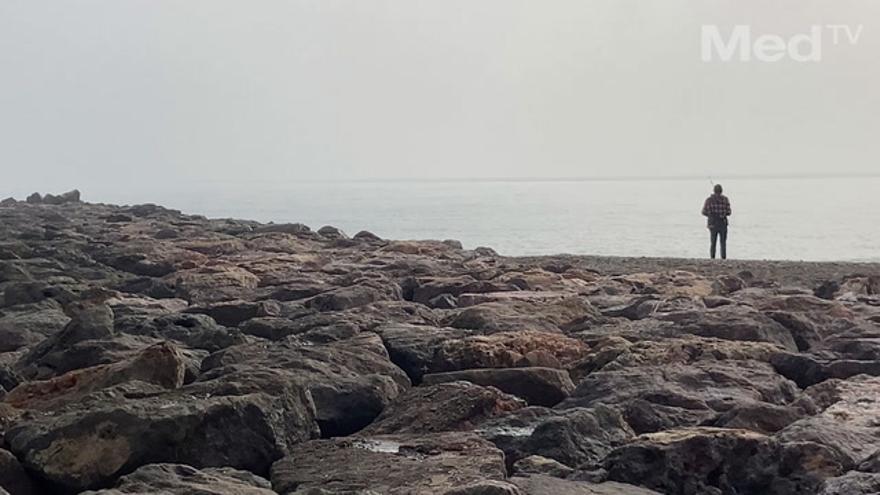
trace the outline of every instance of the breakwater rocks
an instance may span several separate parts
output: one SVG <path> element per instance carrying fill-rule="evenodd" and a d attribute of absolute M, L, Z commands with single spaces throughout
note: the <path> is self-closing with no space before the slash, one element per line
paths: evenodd
<path fill-rule="evenodd" d="M 392 241 L 364 231 L 350 237 L 337 228 L 204 218 L 152 205 L 116 206 L 84 203 L 73 193 L 0 202 L 0 484 L 9 494 L 257 494 L 624 495 L 865 494 L 880 491 L 880 273 L 871 265 L 604 259 L 571 257 L 505 258 L 486 248 L 464 249 L 455 241 Z"/>

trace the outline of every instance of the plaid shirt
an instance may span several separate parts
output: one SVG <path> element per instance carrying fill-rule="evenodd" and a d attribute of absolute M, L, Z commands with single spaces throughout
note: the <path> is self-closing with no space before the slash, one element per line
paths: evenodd
<path fill-rule="evenodd" d="M 732 214 L 730 203 L 727 197 L 721 194 L 714 194 L 707 198 L 702 209 L 702 214 L 708 218 L 709 227 L 724 225 L 726 224 L 726 217 Z"/>

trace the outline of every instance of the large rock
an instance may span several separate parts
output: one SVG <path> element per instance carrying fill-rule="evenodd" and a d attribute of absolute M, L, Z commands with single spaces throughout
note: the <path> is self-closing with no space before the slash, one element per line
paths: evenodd
<path fill-rule="evenodd" d="M 779 439 L 792 442 L 813 442 L 826 446 L 836 452 L 845 462 L 846 469 L 854 468 L 880 449 L 880 427 L 875 420 L 880 414 L 880 406 L 876 400 L 880 391 L 880 378 L 860 376 L 847 380 L 830 380 L 806 389 L 807 393 L 821 409 L 820 414 L 801 419 L 789 425 L 777 435 Z"/>
<path fill-rule="evenodd" d="M 180 495 L 270 495 L 275 494 L 269 481 L 251 473 L 230 468 L 207 468 L 200 470 L 187 465 L 177 464 L 149 464 L 138 469 L 134 472 L 121 478 L 114 489 L 84 492 L 83 495 L 159 494 Z"/>
<path fill-rule="evenodd" d="M 467 293 L 479 293 L 496 292 L 504 290 L 519 290 L 519 288 L 511 284 L 498 284 L 487 281 L 477 280 L 470 276 L 450 277 L 452 278 L 440 277 L 418 279 L 415 286 L 409 292 L 403 294 L 407 299 L 427 305 L 431 299 L 443 294 L 448 294 L 455 297 Z"/>
<path fill-rule="evenodd" d="M 11 495 L 30 495 L 39 493 L 36 489 L 31 479 L 14 455 L 8 451 L 0 449 L 0 489 L 4 489 Z"/>
<path fill-rule="evenodd" d="M 607 454 L 633 437 L 634 433 L 617 410 L 601 405 L 591 408 L 581 408 L 559 411 L 536 407 L 527 408 L 485 423 L 477 431 L 505 452 L 507 463 L 511 465 L 521 459 L 536 455 L 555 460 L 573 468 L 590 468 L 598 464 Z"/>
<path fill-rule="evenodd" d="M 593 483 L 577 481 L 570 481 L 543 475 L 531 475 L 526 477 L 518 476 L 513 478 L 509 481 L 519 488 L 523 495 L 660 495 L 660 493 L 644 488 L 622 483 L 614 482 Z"/>
<path fill-rule="evenodd" d="M 271 316 L 279 316 L 281 312 L 280 306 L 276 303 L 269 301 L 250 302 L 246 301 L 228 301 L 226 302 L 216 303 L 204 306 L 194 306 L 187 309 L 188 313 L 198 313 L 207 315 L 221 325 L 234 327 L 249 319 L 258 317 Z"/>
<path fill-rule="evenodd" d="M 306 306 L 319 311 L 340 311 L 355 308 L 380 301 L 398 301 L 402 299 L 400 286 L 390 281 L 378 282 L 368 281 L 349 286 L 331 290 L 317 295 L 305 302 Z"/>
<path fill-rule="evenodd" d="M 824 478 L 841 473 L 840 461 L 829 450 L 815 444 L 779 444 L 767 436 L 743 430 L 696 428 L 669 431 L 644 435 L 632 442 L 615 450 L 604 460 L 609 479 L 644 486 L 665 493 L 736 495 L 762 494 L 773 495 L 794 495 L 814 492 Z"/>
<path fill-rule="evenodd" d="M 53 376 L 52 372 L 58 359 L 62 355 L 71 347 L 81 342 L 95 340 L 105 340 L 114 337 L 114 315 L 112 310 L 108 305 L 101 303 L 84 302 L 73 303 L 66 308 L 66 312 L 73 317 L 61 331 L 47 338 L 31 349 L 21 360 L 21 373 L 28 379 L 38 379 Z"/>
<path fill-rule="evenodd" d="M 522 300 L 511 298 L 504 302 L 491 302 L 465 308 L 448 321 L 450 327 L 475 330 L 486 334 L 509 331 L 518 331 L 559 332 L 563 329 L 570 331 L 591 325 L 600 318 L 600 314 L 585 297 L 570 296 L 563 298 L 554 298 L 549 300 L 533 299 Z"/>
<path fill-rule="evenodd" d="M 852 471 L 842 476 L 828 479 L 826 479 L 818 495 L 874 495 L 880 492 L 880 474 Z"/>
<path fill-rule="evenodd" d="M 118 335 L 109 340 L 86 340 L 64 347 L 57 348 L 48 353 L 35 355 L 30 353 L 20 357 L 14 364 L 14 369 L 23 379 L 32 380 L 44 380 L 61 375 L 70 371 L 99 365 L 115 363 L 131 357 L 136 354 L 145 347 L 160 342 L 155 339 L 145 337 L 126 335 Z M 181 349 L 184 354 L 188 351 Z"/>
<path fill-rule="evenodd" d="M 176 389 L 184 383 L 185 364 L 179 349 L 168 343 L 161 343 L 150 347 L 133 357 L 120 362 L 70 372 L 55 378 L 44 381 L 34 381 L 22 383 L 7 394 L 4 401 L 16 408 L 48 410 L 96 391 L 126 382 L 137 381 L 154 384 L 169 389 Z"/>
<path fill-rule="evenodd" d="M 506 477 L 503 454 L 489 443 L 469 433 L 443 433 L 420 435 L 398 435 L 311 441 L 296 446 L 289 456 L 274 464 L 271 477 L 273 488 L 281 495 L 316 493 L 333 494 L 372 493 L 392 495 L 437 495 L 468 485 L 492 480 L 503 481 Z"/>
<path fill-rule="evenodd" d="M 434 369 L 435 355 L 443 343 L 450 340 L 457 340 L 469 334 L 465 330 L 429 326 L 402 324 L 382 326 L 376 330 L 381 337 L 392 361 L 398 366 L 405 371 L 414 384 L 420 384 L 423 376 Z"/>
<path fill-rule="evenodd" d="M 480 385 L 494 387 L 506 393 L 522 398 L 532 405 L 552 407 L 568 397 L 575 387 L 567 372 L 558 369 L 534 367 L 526 368 L 484 369 L 458 371 L 425 375 L 422 380 L 427 385 L 465 380 Z"/>
<path fill-rule="evenodd" d="M 709 310 L 699 310 L 670 313 L 658 316 L 660 320 L 674 322 L 674 333 L 686 333 L 706 337 L 712 337 L 729 340 L 773 343 L 792 351 L 798 351 L 797 343 L 788 329 L 769 317 L 753 309 L 740 306 L 724 306 Z"/>
<path fill-rule="evenodd" d="M 213 354 L 203 361 L 203 371 L 209 371 L 223 367 L 244 366 L 278 370 L 291 379 L 307 383 L 315 402 L 318 422 L 325 437 L 351 434 L 366 426 L 376 418 L 389 403 L 410 386 L 410 382 L 406 374 L 391 362 L 380 338 L 374 334 L 366 333 L 350 339 L 326 345 L 312 346 L 302 345 L 292 340 L 277 342 L 260 342 L 231 347 Z"/>
<path fill-rule="evenodd" d="M 434 361 L 430 367 L 430 372 L 440 372 L 487 368 L 506 368 L 530 366 L 562 368 L 586 356 L 589 351 L 589 346 L 579 340 L 555 333 L 523 331 L 525 332 L 506 332 L 485 336 L 476 336 L 442 342 L 435 354 Z"/>
<path fill-rule="evenodd" d="M 68 324 L 70 320 L 57 305 L 44 304 L 23 308 L 19 311 L 4 310 L 5 314 L 0 317 L 0 352 L 11 352 L 41 342 L 47 337 L 59 332 Z"/>
<path fill-rule="evenodd" d="M 735 407 L 755 403 L 766 403 L 774 405 L 789 405 L 797 401 L 801 394 L 796 385 L 776 373 L 769 364 L 751 361 L 698 361 L 688 365 L 674 364 L 660 368 L 652 367 L 638 367 L 615 371 L 600 371 L 589 374 L 581 381 L 572 395 L 560 404 L 558 408 L 588 407 L 600 404 L 615 405 L 623 410 L 626 419 L 637 433 L 654 432 L 682 426 L 695 426 L 714 419 Z"/>
<path fill-rule="evenodd" d="M 135 316 L 119 319 L 116 325 L 118 332 L 133 335 L 139 335 L 162 339 L 169 339 L 191 348 L 214 352 L 235 345 L 244 344 L 247 340 L 240 330 L 218 325 L 210 316 L 201 314 L 173 313 L 152 317 L 141 317 Z"/>
<path fill-rule="evenodd" d="M 426 385 L 411 389 L 386 408 L 382 413 L 363 433 L 370 435 L 398 433 L 416 433 L 470 430 L 484 421 L 524 407 L 524 402 L 490 387 L 485 387 L 466 382 L 450 382 L 430 386 Z"/>
<path fill-rule="evenodd" d="M 104 486 L 144 464 L 162 462 L 187 464 L 196 467 L 232 467 L 266 475 L 272 462 L 289 452 L 293 445 L 317 436 L 313 405 L 306 388 L 300 384 L 292 383 L 276 372 L 243 370 L 201 381 L 172 392 L 138 382 L 134 382 L 102 390 L 52 412 L 18 422 L 7 431 L 6 438 L 11 450 L 29 470 L 61 490 L 81 490 Z"/>

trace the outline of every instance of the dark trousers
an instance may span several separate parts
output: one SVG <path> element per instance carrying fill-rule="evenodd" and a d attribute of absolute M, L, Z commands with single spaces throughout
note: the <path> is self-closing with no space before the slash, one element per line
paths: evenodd
<path fill-rule="evenodd" d="M 716 259 L 716 249 L 719 238 L 720 238 L 720 254 L 722 259 L 726 259 L 727 255 L 726 248 L 728 232 L 728 228 L 725 224 L 724 226 L 712 227 L 710 229 L 710 237 L 711 241 L 710 254 L 712 259 Z"/>

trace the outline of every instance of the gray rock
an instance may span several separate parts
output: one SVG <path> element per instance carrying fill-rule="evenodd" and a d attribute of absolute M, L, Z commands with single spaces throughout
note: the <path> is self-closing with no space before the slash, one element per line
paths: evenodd
<path fill-rule="evenodd" d="M 557 369 L 534 367 L 522 368 L 486 369 L 466 370 L 425 375 L 422 382 L 428 385 L 463 380 L 480 385 L 494 387 L 504 392 L 525 399 L 529 405 L 534 405 L 552 407 L 568 397 L 575 388 L 567 372 Z"/>
<path fill-rule="evenodd" d="M 138 469 L 132 473 L 122 477 L 113 489 L 84 492 L 80 495 L 110 495 L 159 493 L 173 495 L 193 495 L 200 494 L 223 495 L 274 495 L 269 481 L 246 471 L 241 471 L 229 468 L 206 468 L 200 470 L 190 466 L 181 464 L 149 464 Z"/>
<path fill-rule="evenodd" d="M 505 452 L 507 463 L 511 465 L 524 458 L 536 455 L 554 460 L 572 467 L 590 467 L 597 464 L 616 447 L 630 440 L 634 433 L 618 411 L 606 406 L 600 405 L 590 409 L 580 408 L 563 411 L 534 407 L 523 409 L 495 420 L 485 422 L 479 429 L 479 433 Z"/>
<path fill-rule="evenodd" d="M 587 482 L 563 480 L 543 475 L 531 475 L 527 477 L 517 476 L 509 480 L 522 490 L 525 495 L 661 495 L 657 492 L 628 484 L 614 482 L 592 483 Z"/>
<path fill-rule="evenodd" d="M 10 495 L 30 495 L 39 493 L 36 489 L 31 479 L 14 455 L 6 450 L 0 449 L 0 488 L 4 488 Z"/>
<path fill-rule="evenodd" d="M 443 434 L 398 435 L 311 441 L 296 446 L 290 455 L 275 464 L 272 469 L 272 486 L 279 494 L 308 493 L 308 489 L 320 489 L 328 493 L 362 493 L 367 490 L 387 495 L 436 495 L 466 486 L 489 481 L 504 481 L 506 477 L 503 454 L 487 442 L 469 433 L 441 433 Z"/>
<path fill-rule="evenodd" d="M 80 490 L 99 487 L 147 463 L 165 462 L 186 464 L 196 467 L 232 467 L 266 475 L 271 464 L 288 452 L 293 445 L 317 435 L 313 406 L 305 387 L 288 381 L 276 373 L 254 370 L 240 370 L 197 382 L 176 391 L 165 392 L 138 382 L 103 390 L 49 414 L 15 424 L 6 432 L 6 439 L 11 449 L 28 469 L 61 489 Z"/>
<path fill-rule="evenodd" d="M 374 435 L 406 433 L 415 434 L 422 432 L 463 431 L 470 430 L 487 420 L 524 407 L 526 403 L 491 387 L 484 387 L 467 382 L 452 382 L 433 385 L 425 385 L 411 389 L 400 396 L 385 409 L 370 426 L 363 430 L 363 434 Z"/>
<path fill-rule="evenodd" d="M 851 471 L 842 476 L 828 479 L 823 484 L 817 495 L 874 495 L 880 492 L 880 474 Z"/>
<path fill-rule="evenodd" d="M 261 342 L 231 347 L 213 354 L 203 361 L 203 372 L 210 372 L 236 366 L 258 367 L 277 370 L 285 376 L 307 384 L 316 405 L 318 423 L 324 436 L 334 436 L 351 434 L 367 426 L 402 392 L 411 386 L 405 373 L 389 361 L 388 355 L 378 336 L 374 334 L 366 334 L 345 341 L 323 345 L 305 346 L 290 340 L 278 342 Z"/>

